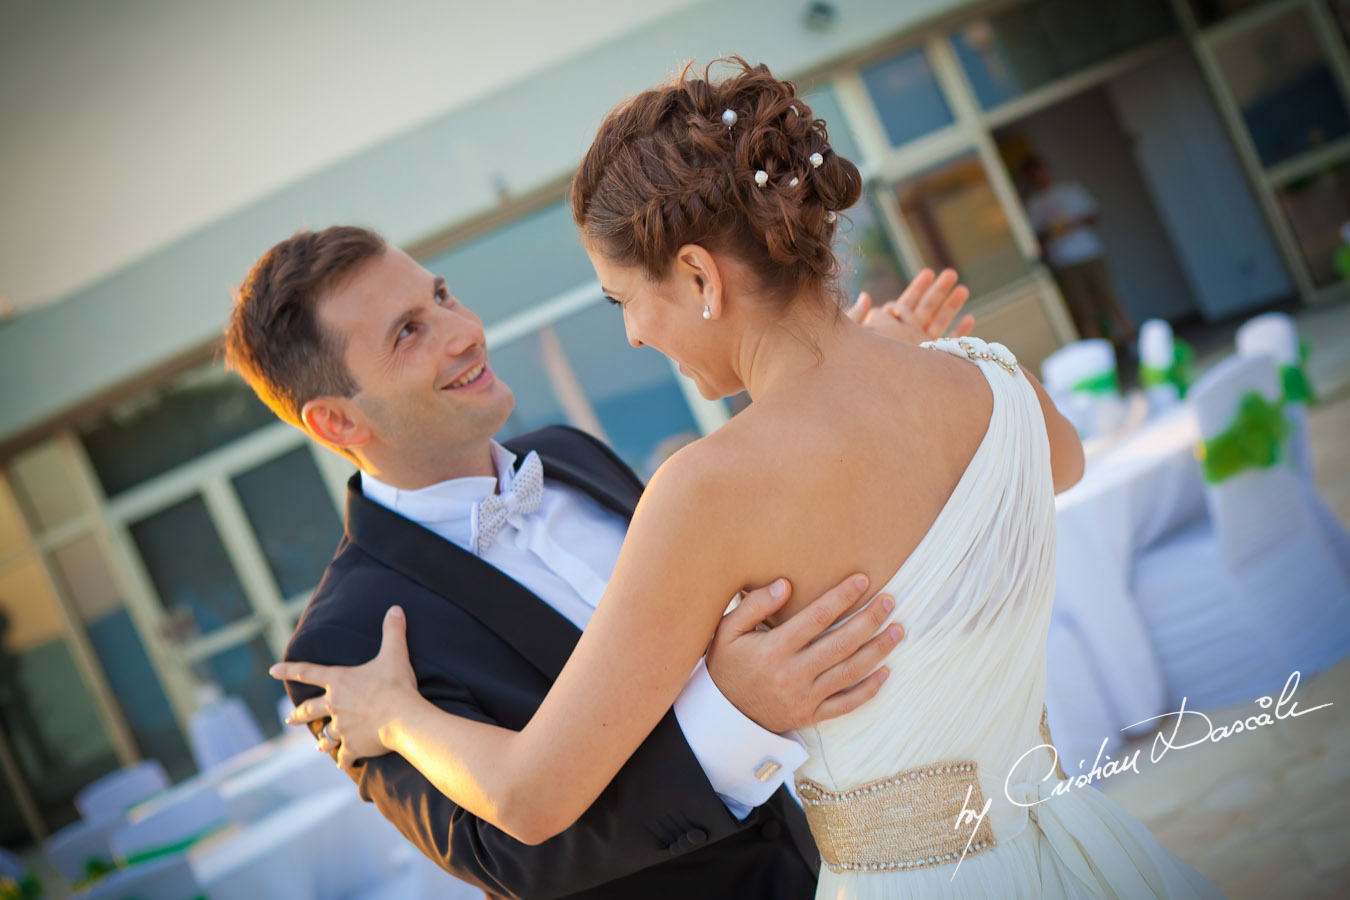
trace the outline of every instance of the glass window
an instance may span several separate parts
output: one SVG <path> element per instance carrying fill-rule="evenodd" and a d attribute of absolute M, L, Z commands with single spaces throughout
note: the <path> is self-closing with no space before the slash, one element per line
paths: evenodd
<path fill-rule="evenodd" d="M 840 286 L 850 304 L 861 291 L 867 291 L 877 305 L 896 298 L 907 282 L 875 206 L 875 198 L 868 191 L 857 205 L 841 216 L 841 226 L 837 234 L 836 253 L 841 265 Z"/>
<path fill-rule="evenodd" d="M 919 248 L 926 265 L 936 268 L 951 267 L 960 272 L 962 280 L 976 297 L 1004 285 L 1026 273 L 1027 266 L 1017 247 L 1005 215 L 975 153 L 970 152 L 948 160 L 898 183 L 894 191 L 903 217 Z"/>
<path fill-rule="evenodd" d="M 86 535 L 59 547 L 50 554 L 50 570 L 77 610 L 107 680 L 143 755 L 160 760 L 174 780 L 192 774 L 194 763 L 166 696 L 97 541 L 91 536 Z"/>
<path fill-rule="evenodd" d="M 131 525 L 129 529 L 161 602 L 169 614 L 169 626 L 176 640 L 183 641 L 207 634 L 250 614 L 251 610 L 242 587 L 201 497 L 195 496 Z"/>
<path fill-rule="evenodd" d="M 953 117 L 922 48 L 914 48 L 886 61 L 863 68 L 861 75 L 892 144 L 898 146 L 953 122 Z"/>
<path fill-rule="evenodd" d="M 1132 0 L 1128 2 L 1097 3 L 1078 0 L 1035 0 L 959 26 L 951 34 L 952 43 L 981 105 L 987 110 L 1052 81 L 1173 32 L 1177 29 L 1168 0 Z"/>
<path fill-rule="evenodd" d="M 0 560 L 25 547 L 28 540 L 26 526 L 18 505 L 15 501 L 5 479 L 0 475 Z"/>
<path fill-rule="evenodd" d="M 1350 229 L 1350 162 L 1343 161 L 1314 174 L 1296 180 L 1277 190 L 1279 201 L 1310 271 L 1314 283 L 1319 287 L 1350 280 L 1350 240 L 1346 237 Z"/>
<path fill-rule="evenodd" d="M 80 515 L 83 509 L 58 443 L 55 439 L 50 439 L 18 454 L 9 463 L 10 475 L 16 496 L 37 531 L 49 530 Z"/>
<path fill-rule="evenodd" d="M 278 420 L 241 378 L 213 366 L 204 366 L 166 386 L 119 405 L 80 434 L 91 462 L 107 495 L 112 496 Z"/>
<path fill-rule="evenodd" d="M 825 122 L 828 130 L 830 143 L 835 152 L 857 165 L 862 166 L 862 156 L 833 90 L 827 85 L 801 95 L 811 108 L 814 117 Z"/>
<path fill-rule="evenodd" d="M 264 735 L 270 737 L 277 735 L 282 727 L 278 713 L 278 704 L 285 691 L 282 683 L 268 675 L 268 670 L 276 661 L 263 638 L 259 637 L 210 657 L 198 665 L 199 676 L 204 682 L 217 684 L 224 694 L 241 698 L 249 709 Z"/>
<path fill-rule="evenodd" d="M 1263 165 L 1270 166 L 1350 133 L 1350 116 L 1305 9 L 1296 8 L 1283 15 L 1235 35 L 1214 46 L 1214 56 L 1245 123 Z"/>
<path fill-rule="evenodd" d="M 263 550 L 282 596 L 288 598 L 310 590 L 317 584 L 326 566 L 333 556 L 343 531 L 334 503 L 322 480 L 309 448 L 306 444 L 233 478 L 234 485 Z"/>
<path fill-rule="evenodd" d="M 1188 0 L 1198 23 L 1202 27 L 1256 7 L 1269 4 L 1273 0 Z"/>
<path fill-rule="evenodd" d="M 30 557 L 0 572 L 0 722 L 21 771 L 49 827 L 60 827 L 76 817 L 71 798 L 87 783 L 118 767 L 112 744 L 68 646 L 58 603 L 37 557 Z"/>
<path fill-rule="evenodd" d="M 568 203 L 564 201 L 535 212 L 423 262 L 428 270 L 445 278 L 452 293 L 489 325 L 528 309 L 565 291 L 595 278 L 594 271 L 581 245 Z"/>
<path fill-rule="evenodd" d="M 612 447 L 636 471 L 648 478 L 669 453 L 669 442 L 683 443 L 698 437 L 698 428 L 667 358 L 649 347 L 634 348 L 628 343 L 621 310 L 603 302 L 559 322 L 555 327 L 566 356 Z"/>
<path fill-rule="evenodd" d="M 569 422 L 568 418 L 552 389 L 549 378 L 541 363 L 542 343 L 540 333 L 536 332 L 490 349 L 489 359 L 494 372 L 512 389 L 515 399 L 513 410 L 500 435 L 500 439 L 506 439 L 546 425 Z"/>

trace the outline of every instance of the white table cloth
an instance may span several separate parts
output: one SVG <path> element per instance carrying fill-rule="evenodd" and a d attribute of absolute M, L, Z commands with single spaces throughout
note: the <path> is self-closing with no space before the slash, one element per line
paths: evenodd
<path fill-rule="evenodd" d="M 210 900 L 259 900 L 276 896 L 292 900 L 334 900 L 361 892 L 397 875 L 402 837 L 370 805 L 363 802 L 351 785 L 336 787 L 288 804 L 255 822 L 220 833 L 197 844 L 188 853 L 192 868 Z"/>
<path fill-rule="evenodd" d="M 1129 582 L 1132 560 L 1139 551 L 1206 515 L 1203 482 L 1193 451 L 1200 432 L 1189 409 L 1179 408 L 1138 427 L 1109 445 L 1094 442 L 1081 482 L 1057 497 L 1057 584 L 1052 629 L 1069 632 L 1060 644 L 1076 651 L 1060 660 L 1052 647 L 1047 658 L 1047 701 L 1050 725 L 1067 773 L 1078 774 L 1080 759 L 1087 758 L 1083 771 L 1089 770 L 1103 739 L 1108 739 L 1107 754 L 1123 740 L 1122 729 L 1163 713 L 1166 696 L 1160 666 L 1132 599 Z M 1104 716 L 1074 716 L 1073 712 L 1104 704 Z M 1090 664 L 1094 678 L 1085 681 L 1081 671 L 1084 659 Z M 1101 733 L 1103 721 L 1113 725 L 1109 733 Z"/>

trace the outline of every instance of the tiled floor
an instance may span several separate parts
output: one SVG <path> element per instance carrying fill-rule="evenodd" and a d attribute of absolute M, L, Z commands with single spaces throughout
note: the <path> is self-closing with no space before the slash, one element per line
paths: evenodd
<path fill-rule="evenodd" d="M 1157 764 L 1148 763 L 1152 737 L 1135 739 L 1127 753 L 1140 746 L 1140 775 L 1128 774 L 1103 783 L 1103 790 L 1152 829 L 1157 837 L 1209 878 L 1231 898 L 1350 898 L 1350 662 L 1349 658 L 1327 672 L 1301 682 L 1295 695 L 1300 713 L 1327 702 L 1335 705 L 1216 742 L 1168 752 Z M 1310 411 L 1310 426 L 1319 494 L 1350 527 L 1350 306 L 1343 306 L 1299 313 L 1299 330 L 1314 346 L 1308 368 L 1323 400 Z M 1259 712 L 1254 703 L 1240 703 L 1219 711 L 1206 711 L 1217 727 Z"/>

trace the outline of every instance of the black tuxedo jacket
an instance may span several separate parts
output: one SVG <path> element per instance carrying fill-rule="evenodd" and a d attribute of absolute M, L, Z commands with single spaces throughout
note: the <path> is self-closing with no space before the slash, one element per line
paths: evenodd
<path fill-rule="evenodd" d="M 736 821 L 710 786 L 671 713 L 667 714 L 591 808 L 567 831 L 537 846 L 524 845 L 452 803 L 405 760 L 394 753 L 368 760 L 353 773 L 361 794 L 426 855 L 459 878 L 482 887 L 491 898 L 757 898 L 791 900 L 812 896 L 819 858 L 800 809 L 783 788 L 744 821 Z M 576 644 L 580 630 L 532 593 L 484 561 L 363 496 L 357 474 L 350 483 L 344 539 L 298 625 L 285 658 L 323 664 L 360 665 L 378 654 L 383 616 L 390 605 L 400 604 L 407 614 L 409 651 L 421 693 L 444 711 L 518 730 L 530 720 Z M 630 518 L 643 485 L 606 446 L 574 428 L 550 427 L 506 443 L 519 456 L 537 449 L 548 477 L 572 485 L 623 516 Z M 297 704 L 320 692 L 317 688 L 288 682 L 289 695 Z"/>

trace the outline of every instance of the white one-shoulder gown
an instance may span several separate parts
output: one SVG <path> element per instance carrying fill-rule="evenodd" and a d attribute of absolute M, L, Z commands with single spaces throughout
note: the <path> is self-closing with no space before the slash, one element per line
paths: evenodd
<path fill-rule="evenodd" d="M 802 732 L 811 756 L 797 772 L 798 788 L 824 859 L 817 897 L 844 900 L 931 900 L 935 898 L 1222 897 L 1217 889 L 1093 786 L 1051 792 L 1060 782 L 1042 728 L 1047 633 L 1054 591 L 1055 517 L 1048 439 L 1036 393 L 1004 346 L 964 337 L 924 345 L 973 360 L 985 372 L 993 394 L 993 411 L 986 435 L 948 501 L 919 545 L 883 589 L 898 600 L 892 619 L 904 624 L 907 636 L 886 662 L 892 672 L 878 696 L 855 712 Z M 983 809 L 982 797 L 990 807 L 978 834 L 972 817 L 956 826 L 961 808 Z M 1065 770 L 1080 775 L 1078 761 L 1063 760 Z"/>

